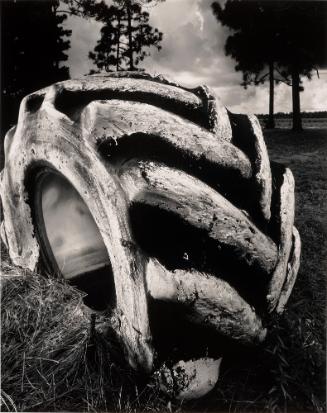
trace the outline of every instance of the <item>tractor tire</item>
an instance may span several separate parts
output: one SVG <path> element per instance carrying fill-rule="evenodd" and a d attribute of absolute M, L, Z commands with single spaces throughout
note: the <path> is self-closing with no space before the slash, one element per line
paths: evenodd
<path fill-rule="evenodd" d="M 8 132 L 5 139 L 5 166 L 1 176 L 1 194 L 4 218 L 2 233 L 8 246 L 11 259 L 16 265 L 33 270 L 44 267 L 61 272 L 51 266 L 52 235 L 46 232 L 38 179 L 51 188 L 51 175 L 70 185 L 86 206 L 101 236 L 95 243 L 102 241 L 110 264 L 111 283 L 104 284 L 115 291 L 101 290 L 113 299 L 108 304 L 130 366 L 153 372 L 156 358 L 154 332 L 160 329 L 160 323 L 152 322 L 151 303 L 165 303 L 168 309 L 176 306 L 188 322 L 244 344 L 262 343 L 266 334 L 265 321 L 270 313 L 283 311 L 295 282 L 300 260 L 300 237 L 294 225 L 294 178 L 289 169 L 277 164 L 270 164 L 260 125 L 256 117 L 230 113 L 206 86 L 193 89 L 184 88 L 161 77 L 138 73 L 121 72 L 107 75 L 97 75 L 61 82 L 26 96 L 21 103 L 17 126 Z M 63 213 L 59 231 L 68 231 Z M 68 278 L 76 276 L 73 270 Z"/>

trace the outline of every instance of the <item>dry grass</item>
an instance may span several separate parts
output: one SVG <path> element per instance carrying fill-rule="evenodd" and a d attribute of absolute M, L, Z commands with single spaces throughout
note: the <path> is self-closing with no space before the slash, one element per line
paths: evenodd
<path fill-rule="evenodd" d="M 221 377 L 215 390 L 201 400 L 181 405 L 168 404 L 161 398 L 153 386 L 147 384 L 124 365 L 120 355 L 120 349 L 109 330 L 104 334 L 103 325 L 107 320 L 105 316 L 98 317 L 93 329 L 90 313 L 83 307 L 80 293 L 57 280 L 35 274 L 26 273 L 5 264 L 1 278 L 2 296 L 2 411 L 134 411 L 171 409 L 242 412 L 314 411 L 325 412 L 325 283 L 327 239 L 326 233 L 327 211 L 326 193 L 327 181 L 326 171 L 327 131 L 307 131 L 300 134 L 276 130 L 265 134 L 271 158 L 290 166 L 295 176 L 297 205 L 296 224 L 301 234 L 303 246 L 301 267 L 295 287 L 285 314 L 278 319 L 271 320 L 271 327 L 266 346 L 253 352 L 241 353 L 230 362 L 222 365 Z"/>
<path fill-rule="evenodd" d="M 94 318 L 82 303 L 82 297 L 80 292 L 55 279 L 30 273 L 4 264 L 1 277 L 2 305 L 1 321 L 2 325 L 2 402 L 1 411 L 106 411 L 134 410 L 142 403 L 152 409 L 152 405 L 160 406 L 160 402 L 152 403 L 157 393 L 151 388 L 147 387 L 121 360 L 121 351 L 109 329 L 103 330 L 108 321 L 105 315 Z"/>
<path fill-rule="evenodd" d="M 224 369 L 217 391 L 218 399 L 228 411 L 236 412 L 259 411 L 276 412 L 280 411 L 295 412 L 326 412 L 326 358 L 325 336 L 327 247 L 327 176 L 326 172 L 327 160 L 327 130 L 307 130 L 300 133 L 284 130 L 265 131 L 265 137 L 271 159 L 283 163 L 291 168 L 295 177 L 296 187 L 296 224 L 302 239 L 301 265 L 296 284 L 285 312 L 280 318 L 271 321 L 272 327 L 265 346 L 261 351 L 240 357 L 235 366 Z M 217 402 L 214 396 L 210 396 L 209 401 L 213 409 Z"/>

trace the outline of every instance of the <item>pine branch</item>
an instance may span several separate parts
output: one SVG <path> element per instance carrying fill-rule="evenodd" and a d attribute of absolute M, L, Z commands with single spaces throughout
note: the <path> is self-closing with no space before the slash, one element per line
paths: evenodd
<path fill-rule="evenodd" d="M 273 79 L 277 82 L 280 82 L 284 83 L 289 86 L 292 86 L 292 82 L 289 80 L 277 79 Z"/>
<path fill-rule="evenodd" d="M 269 72 L 268 72 L 262 76 L 259 78 L 258 79 L 258 74 L 255 75 L 254 83 L 258 84 L 264 81 L 264 80 L 269 74 Z"/>

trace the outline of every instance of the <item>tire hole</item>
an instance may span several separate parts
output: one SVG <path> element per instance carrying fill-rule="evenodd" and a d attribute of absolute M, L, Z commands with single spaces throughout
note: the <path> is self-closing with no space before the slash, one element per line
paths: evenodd
<path fill-rule="evenodd" d="M 60 273 L 66 281 L 86 294 L 83 302 L 92 309 L 102 311 L 114 306 L 116 300 L 113 276 L 111 265 L 107 250 L 99 230 L 87 206 L 75 188 L 59 173 L 47 169 L 38 174 L 36 183 L 35 204 L 36 213 L 35 217 L 37 232 L 48 267 L 52 273 Z"/>

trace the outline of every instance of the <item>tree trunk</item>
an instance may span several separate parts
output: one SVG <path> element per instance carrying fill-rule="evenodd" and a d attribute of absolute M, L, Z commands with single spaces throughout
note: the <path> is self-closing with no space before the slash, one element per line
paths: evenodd
<path fill-rule="evenodd" d="M 120 23 L 120 17 L 118 14 L 117 31 L 117 44 L 116 61 L 117 59 L 116 66 L 116 70 L 119 71 L 119 63 L 120 43 L 120 30 L 121 32 Z"/>
<path fill-rule="evenodd" d="M 129 70 L 133 71 L 134 70 L 135 70 L 134 66 L 133 57 L 133 50 L 132 31 L 132 25 L 131 4 L 129 0 L 126 4 L 127 8 L 128 24 L 128 44 L 129 64 Z"/>
<path fill-rule="evenodd" d="M 274 66 L 273 62 L 270 62 L 269 65 L 269 115 L 266 127 L 269 128 L 275 128 L 274 115 Z"/>
<path fill-rule="evenodd" d="M 301 131 L 302 129 L 302 122 L 300 108 L 300 77 L 297 68 L 293 68 L 292 73 L 292 93 L 293 115 L 293 130 L 296 131 Z"/>

